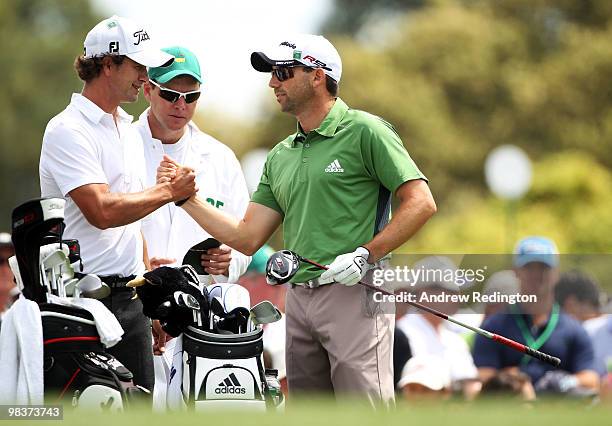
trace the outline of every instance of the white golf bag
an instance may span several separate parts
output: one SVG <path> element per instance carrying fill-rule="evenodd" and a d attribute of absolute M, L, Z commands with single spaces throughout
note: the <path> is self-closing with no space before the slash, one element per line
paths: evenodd
<path fill-rule="evenodd" d="M 143 390 L 133 384 L 131 372 L 104 350 L 119 341 L 123 332 L 115 317 L 102 303 L 94 299 L 107 296 L 111 290 L 97 276 L 80 274 L 74 271 L 73 264 L 81 263 L 77 240 L 62 240 L 65 200 L 48 198 L 29 201 L 15 208 L 12 215 L 12 237 L 15 248 L 15 256 L 8 260 L 18 285 L 24 297 L 38 304 L 42 326 L 42 336 L 31 336 L 36 339 L 34 344 L 43 346 L 43 376 L 45 401 L 62 401 L 75 406 L 108 411 L 120 411 L 128 404 L 131 397 L 142 395 Z"/>
<path fill-rule="evenodd" d="M 190 326 L 183 332 L 182 339 L 182 390 L 187 406 L 199 411 L 211 408 L 251 408 L 257 410 L 276 409 L 283 404 L 283 398 L 277 378 L 275 370 L 265 370 L 263 363 L 263 329 L 248 318 L 240 324 L 240 321 L 228 325 L 224 324 L 224 316 L 241 309 L 250 311 L 250 298 L 247 290 L 236 284 L 216 284 L 207 287 L 211 309 L 210 321 L 208 325 L 208 329 Z"/>
<path fill-rule="evenodd" d="M 277 409 L 283 406 L 283 398 L 278 381 L 276 370 L 265 370 L 263 363 L 263 331 L 260 324 L 279 320 L 281 316 L 277 308 L 265 300 L 251 309 L 248 290 L 236 284 L 216 284 L 205 287 L 193 267 L 184 265 L 178 268 L 162 267 L 146 273 L 137 285 L 137 292 L 143 303 L 143 314 L 159 320 L 166 332 L 176 337 L 171 360 L 167 370 L 166 396 L 167 408 L 172 410 L 183 409 L 199 411 L 222 408 L 251 408 L 256 410 Z"/>

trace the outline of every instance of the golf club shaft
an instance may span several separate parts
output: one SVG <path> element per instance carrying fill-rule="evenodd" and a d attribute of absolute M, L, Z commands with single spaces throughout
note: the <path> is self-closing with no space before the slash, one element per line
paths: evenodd
<path fill-rule="evenodd" d="M 545 362 L 557 368 L 562 360 L 558 358 L 536 350 L 528 346 L 505 337 L 474 326 L 471 326 L 441 312 L 417 302 L 405 301 L 405 303 L 427 312 L 433 315 L 454 323 L 460 326 L 468 329 L 484 337 L 503 344 L 513 349 Z M 359 281 L 361 285 L 386 295 L 394 296 L 393 293 L 379 287 Z M 327 267 L 318 263 L 302 257 L 298 255 L 299 260 L 326 271 Z"/>

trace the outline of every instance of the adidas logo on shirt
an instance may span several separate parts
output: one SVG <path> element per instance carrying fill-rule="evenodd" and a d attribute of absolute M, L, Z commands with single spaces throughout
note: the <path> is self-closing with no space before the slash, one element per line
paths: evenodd
<path fill-rule="evenodd" d="M 246 394 L 246 388 L 242 387 L 234 373 L 232 373 L 217 385 L 219 386 L 215 390 L 216 394 Z"/>
<path fill-rule="evenodd" d="M 325 170 L 326 173 L 342 173 L 345 171 L 344 170 L 337 159 L 336 159 L 326 167 Z"/>

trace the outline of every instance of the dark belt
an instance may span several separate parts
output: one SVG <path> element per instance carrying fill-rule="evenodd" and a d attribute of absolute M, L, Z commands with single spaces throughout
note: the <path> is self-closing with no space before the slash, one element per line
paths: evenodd
<path fill-rule="evenodd" d="M 112 290 L 116 290 L 120 289 L 133 291 L 133 289 L 125 286 L 127 283 L 136 277 L 135 275 L 131 275 L 126 277 L 124 277 L 117 275 L 109 275 L 107 276 L 99 276 L 100 280 L 109 286 Z"/>

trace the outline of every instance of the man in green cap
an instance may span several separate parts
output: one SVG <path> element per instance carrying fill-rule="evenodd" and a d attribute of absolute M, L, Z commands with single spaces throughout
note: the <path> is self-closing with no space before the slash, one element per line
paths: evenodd
<path fill-rule="evenodd" d="M 249 201 L 249 195 L 239 162 L 230 148 L 200 130 L 192 120 L 201 93 L 202 75 L 198 59 L 193 52 L 183 47 L 175 46 L 161 49 L 174 57 L 172 65 L 165 67 L 153 67 L 148 70 L 149 81 L 143 85 L 144 95 L 150 105 L 142 114 L 134 125 L 142 137 L 146 167 L 146 186 L 156 186 L 156 174 L 161 161 L 166 156 L 194 170 L 201 197 L 216 208 L 238 218 L 243 216 Z M 162 265 L 179 266 L 184 256 L 190 247 L 210 237 L 189 215 L 173 203 L 169 203 L 147 216 L 142 225 L 152 269 Z M 202 254 L 202 265 L 208 274 L 209 282 L 237 282 L 239 276 L 244 273 L 251 258 L 224 245 Z M 154 321 L 154 350 L 157 355 L 163 352 L 167 336 Z"/>

